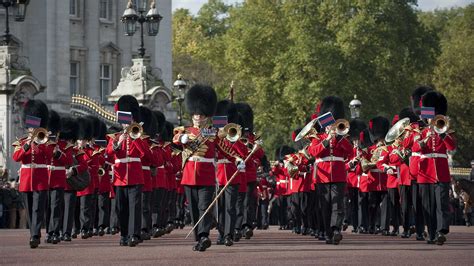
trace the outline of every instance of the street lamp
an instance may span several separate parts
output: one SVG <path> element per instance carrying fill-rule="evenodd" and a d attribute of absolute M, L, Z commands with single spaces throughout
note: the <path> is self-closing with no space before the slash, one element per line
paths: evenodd
<path fill-rule="evenodd" d="M 136 23 L 139 22 L 141 29 L 141 42 L 139 50 L 138 48 L 140 58 L 144 58 L 145 53 L 144 42 L 144 32 L 143 25 L 146 21 L 149 36 L 156 36 L 159 31 L 159 27 L 162 16 L 158 12 L 156 8 L 155 0 L 153 0 L 150 6 L 150 9 L 146 15 L 145 15 L 147 4 L 147 0 L 136 0 L 136 6 L 134 7 L 131 0 L 128 1 L 127 7 L 121 19 L 124 24 L 124 31 L 126 36 L 133 36 L 136 31 Z"/>
<path fill-rule="evenodd" d="M 179 126 L 182 126 L 182 118 L 183 114 L 182 109 L 182 104 L 184 100 L 186 91 L 187 84 L 183 78 L 181 74 L 178 74 L 177 80 L 173 83 L 175 98 L 177 101 L 179 105 L 179 113 L 178 118 L 179 122 Z"/>
<path fill-rule="evenodd" d="M 26 14 L 26 10 L 28 3 L 29 5 L 29 0 L 0 0 L 0 6 L 2 6 L 5 8 L 6 20 L 6 26 L 5 33 L 3 36 L 3 44 L 8 46 L 11 40 L 11 37 L 9 29 L 9 8 L 14 7 L 16 7 L 15 20 L 20 22 L 24 21 Z"/>
<path fill-rule="evenodd" d="M 357 99 L 357 95 L 354 95 L 354 99 L 349 103 L 350 113 L 351 111 L 351 117 L 352 119 L 359 118 L 360 116 L 360 109 L 362 104 L 360 100 Z"/>

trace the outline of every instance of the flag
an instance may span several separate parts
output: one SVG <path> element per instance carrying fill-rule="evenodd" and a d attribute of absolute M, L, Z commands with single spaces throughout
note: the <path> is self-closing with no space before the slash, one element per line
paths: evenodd
<path fill-rule="evenodd" d="M 228 117 L 226 116 L 213 116 L 212 120 L 213 122 L 213 127 L 217 128 L 221 128 L 228 124 Z"/>
<path fill-rule="evenodd" d="M 322 128 L 324 128 L 331 125 L 335 123 L 335 120 L 331 112 L 328 112 L 324 114 L 319 116 L 318 118 L 318 122 Z"/>
<path fill-rule="evenodd" d="M 117 111 L 117 119 L 119 124 L 126 124 L 128 125 L 132 123 L 132 114 L 131 112 Z"/>
<path fill-rule="evenodd" d="M 435 108 L 433 107 L 422 107 L 421 110 L 421 118 L 424 119 L 431 119 L 435 117 Z"/>
<path fill-rule="evenodd" d="M 40 127 L 41 123 L 41 118 L 33 116 L 28 116 L 27 114 L 25 123 L 27 128 L 36 128 Z"/>

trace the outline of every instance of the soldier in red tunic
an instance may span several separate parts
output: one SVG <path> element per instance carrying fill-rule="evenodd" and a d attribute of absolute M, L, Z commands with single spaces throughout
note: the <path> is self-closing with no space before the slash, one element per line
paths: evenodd
<path fill-rule="evenodd" d="M 278 215 L 279 223 L 279 230 L 283 230 L 287 229 L 288 225 L 288 204 L 289 186 L 289 182 L 290 178 L 286 169 L 283 164 L 283 161 L 286 155 L 293 153 L 294 149 L 285 145 L 276 149 L 275 156 L 276 162 L 274 163 L 270 172 L 270 175 L 274 177 L 276 181 L 275 195 L 277 198 Z"/>
<path fill-rule="evenodd" d="M 420 190 L 425 221 L 428 228 L 429 244 L 435 243 L 442 246 L 446 240 L 446 236 L 449 232 L 449 193 L 451 177 L 449 172 L 448 157 L 447 152 L 456 149 L 456 143 L 452 133 L 447 128 L 437 128 L 435 123 L 432 119 L 428 119 L 429 127 L 425 128 L 421 133 L 421 139 L 415 143 L 420 149 L 419 171 L 417 180 Z M 422 105 L 425 107 L 435 107 L 435 115 L 440 115 L 445 116 L 447 112 L 447 101 L 444 95 L 438 92 L 432 91 L 424 94 L 422 98 Z"/>
<path fill-rule="evenodd" d="M 107 156 L 112 156 L 114 159 L 114 184 L 116 187 L 116 196 L 120 226 L 120 230 L 121 238 L 119 244 L 123 246 L 127 245 L 131 247 L 138 245 L 141 229 L 141 211 L 142 189 L 144 182 L 142 168 L 142 158 L 150 160 L 152 155 L 148 145 L 146 145 L 139 135 L 130 133 L 125 133 L 131 125 L 123 125 L 125 132 L 119 132 L 114 134 L 108 135 L 109 139 L 108 145 L 106 150 Z M 138 101 L 133 96 L 125 95 L 120 97 L 115 107 L 117 111 L 131 112 L 134 121 L 141 121 Z"/>
<path fill-rule="evenodd" d="M 371 159 L 372 155 L 368 149 L 373 145 L 370 138 L 370 134 L 368 129 L 364 129 L 359 133 L 358 153 L 360 158 L 359 162 L 356 166 L 356 171 L 360 173 L 360 178 L 358 183 L 359 191 L 358 205 L 359 210 L 358 212 L 359 218 L 358 222 L 359 226 L 359 230 L 358 230 L 360 234 L 365 234 L 369 233 L 369 228 L 371 224 L 371 217 L 369 211 L 369 181 L 368 172 L 369 170 L 362 167 L 363 163 L 364 165 L 369 164 Z"/>
<path fill-rule="evenodd" d="M 348 139 L 344 136 L 336 135 L 332 126 L 324 128 L 322 133 L 318 133 L 316 137 L 312 139 L 311 144 L 307 147 L 307 152 L 316 159 L 316 167 L 317 165 L 316 176 L 320 197 L 322 210 L 323 222 L 327 237 L 326 243 L 338 245 L 342 238 L 341 230 L 344 217 L 344 206 L 343 202 L 345 189 L 347 180 L 345 161 L 352 156 L 352 146 Z M 324 98 L 319 106 L 319 116 L 327 112 L 331 112 L 335 120 L 344 118 L 344 105 L 340 98 L 333 96 L 329 96 Z"/>
<path fill-rule="evenodd" d="M 107 143 L 106 137 L 107 133 L 107 127 L 104 122 L 100 121 L 99 132 L 95 140 L 94 139 L 95 144 L 94 147 L 96 151 L 100 152 L 100 162 L 98 173 L 98 197 L 97 199 L 98 217 L 96 217 L 96 223 L 97 235 L 102 236 L 106 233 L 105 230 L 110 227 L 110 215 L 111 203 L 110 194 L 112 189 L 110 176 L 111 166 L 110 161 L 106 155 L 105 150 Z"/>

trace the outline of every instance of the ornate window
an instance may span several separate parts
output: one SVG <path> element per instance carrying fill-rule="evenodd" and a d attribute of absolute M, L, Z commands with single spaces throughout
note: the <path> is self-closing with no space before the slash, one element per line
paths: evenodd
<path fill-rule="evenodd" d="M 106 64 L 101 64 L 100 67 L 100 97 L 102 102 L 107 102 L 107 97 L 110 93 L 111 92 L 112 78 L 112 65 Z"/>
<path fill-rule="evenodd" d="M 79 17 L 79 1 L 81 0 L 69 0 L 70 4 L 69 8 L 69 12 L 70 16 L 75 17 Z"/>
<path fill-rule="evenodd" d="M 79 92 L 80 80 L 80 64 L 79 62 L 71 61 L 70 64 L 70 91 L 71 95 L 76 94 Z"/>

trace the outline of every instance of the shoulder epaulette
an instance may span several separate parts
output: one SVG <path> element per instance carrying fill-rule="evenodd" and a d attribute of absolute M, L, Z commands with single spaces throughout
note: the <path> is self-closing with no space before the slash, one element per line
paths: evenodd
<path fill-rule="evenodd" d="M 82 150 L 78 150 L 75 155 L 76 156 L 81 155 L 86 153 Z"/>
<path fill-rule="evenodd" d="M 66 150 L 70 148 L 73 148 L 75 146 L 73 144 L 69 143 L 65 146 L 64 150 Z"/>

